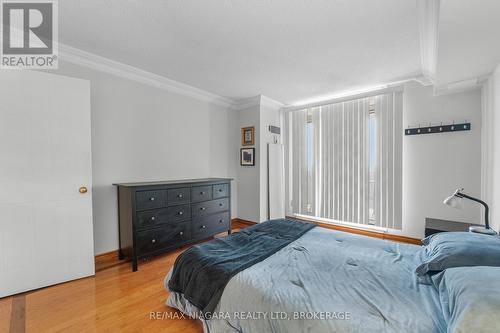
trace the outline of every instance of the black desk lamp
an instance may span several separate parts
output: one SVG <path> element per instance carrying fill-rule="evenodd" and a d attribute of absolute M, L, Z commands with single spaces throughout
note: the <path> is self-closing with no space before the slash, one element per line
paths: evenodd
<path fill-rule="evenodd" d="M 485 227 L 479 226 L 470 226 L 468 231 L 479 233 L 491 235 L 496 235 L 497 233 L 496 231 L 490 228 L 489 223 L 489 208 L 487 204 L 483 201 L 479 199 L 469 196 L 463 193 L 463 189 L 457 189 L 454 194 L 445 199 L 443 203 L 450 206 L 454 208 L 461 209 L 463 208 L 462 201 L 462 197 L 479 203 L 483 205 L 485 209 Z"/>

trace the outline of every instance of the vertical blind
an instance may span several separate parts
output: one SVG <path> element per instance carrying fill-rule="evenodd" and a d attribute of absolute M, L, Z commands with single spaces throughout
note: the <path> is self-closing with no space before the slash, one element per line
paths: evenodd
<path fill-rule="evenodd" d="M 287 215 L 299 214 L 339 221 L 397 229 L 401 229 L 402 198 L 402 92 L 397 91 L 390 93 L 332 104 L 292 111 L 285 113 L 285 164 Z"/>

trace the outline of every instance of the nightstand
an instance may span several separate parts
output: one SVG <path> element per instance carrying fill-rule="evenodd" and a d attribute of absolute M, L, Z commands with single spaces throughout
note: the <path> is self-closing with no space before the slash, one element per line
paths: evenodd
<path fill-rule="evenodd" d="M 463 231 L 468 232 L 470 226 L 478 226 L 478 224 L 467 223 L 454 221 L 446 220 L 431 218 L 425 218 L 425 237 L 429 236 L 436 233 L 442 232 L 459 231 Z"/>

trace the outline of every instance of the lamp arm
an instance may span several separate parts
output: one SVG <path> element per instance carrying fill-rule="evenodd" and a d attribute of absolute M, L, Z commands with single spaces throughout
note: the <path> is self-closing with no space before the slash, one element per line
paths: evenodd
<path fill-rule="evenodd" d="M 479 199 L 469 196 L 463 193 L 459 193 L 457 196 L 469 199 L 470 200 L 477 202 L 483 205 L 485 209 L 485 225 L 486 229 L 489 229 L 489 208 L 487 204 L 483 201 Z"/>

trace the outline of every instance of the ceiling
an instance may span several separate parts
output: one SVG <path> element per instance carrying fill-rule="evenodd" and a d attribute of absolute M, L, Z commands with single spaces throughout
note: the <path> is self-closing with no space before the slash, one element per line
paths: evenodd
<path fill-rule="evenodd" d="M 239 99 L 261 94 L 288 104 L 305 99 L 396 80 L 420 72 L 420 62 L 417 18 L 415 12 L 416 0 L 210 0 L 148 0 L 65 0 L 59 2 L 59 35 L 62 43 L 185 83 L 231 99 Z"/>
<path fill-rule="evenodd" d="M 480 77 L 489 74 L 500 61 L 500 0 L 441 0 L 441 5 L 439 25 L 439 39 L 437 70 L 437 85 Z"/>
<path fill-rule="evenodd" d="M 59 41 L 73 47 L 120 62 L 235 100 L 261 94 L 286 104 L 296 104 L 301 101 L 326 97 L 419 75 L 422 71 L 417 0 L 168 0 L 59 0 Z M 500 61 L 500 22 L 498 18 L 500 0 L 441 0 L 436 81 L 441 84 L 487 73 Z"/>

